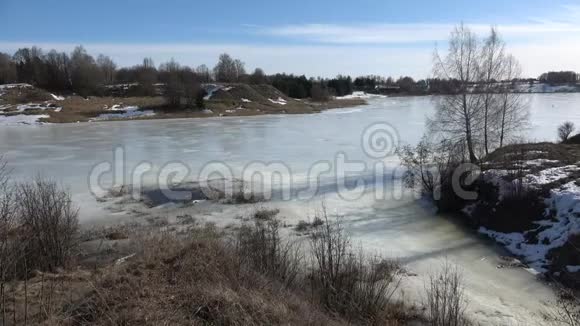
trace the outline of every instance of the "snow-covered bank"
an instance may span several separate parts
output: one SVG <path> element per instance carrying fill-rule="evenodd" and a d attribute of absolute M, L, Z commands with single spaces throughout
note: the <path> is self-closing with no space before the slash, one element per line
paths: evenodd
<path fill-rule="evenodd" d="M 32 89 L 33 87 L 32 85 L 25 83 L 17 83 L 13 84 L 0 84 L 0 90 L 17 89 Z"/>
<path fill-rule="evenodd" d="M 272 103 L 282 105 L 286 105 L 287 103 L 287 101 L 281 97 L 279 97 L 279 98 L 275 100 L 270 98 L 268 100 Z"/>
<path fill-rule="evenodd" d="M 525 194 L 534 194 L 539 202 L 543 202 L 545 208 L 543 212 L 538 212 L 538 216 L 522 216 L 531 212 L 524 207 L 518 212 L 513 210 L 512 214 L 524 214 L 520 216 L 513 216 L 497 215 L 528 223 L 522 223 L 521 230 L 514 232 L 500 232 L 486 225 L 479 227 L 479 233 L 486 235 L 505 246 L 511 253 L 519 257 L 531 268 L 539 273 L 559 276 L 563 273 L 579 273 L 574 266 L 580 265 L 580 253 L 571 258 L 561 252 L 567 251 L 574 238 L 580 237 L 580 168 L 579 164 L 567 165 L 554 160 L 541 159 L 514 163 L 520 169 L 521 177 L 516 177 L 512 171 L 494 169 L 483 172 L 483 181 L 494 186 L 497 190 L 497 199 L 493 202 L 480 201 L 466 206 L 463 212 L 472 217 L 479 207 L 493 207 L 485 210 L 486 214 L 496 215 L 506 200 L 520 200 L 522 206 L 535 205 L 527 201 L 534 200 Z M 547 167 L 555 164 L 561 164 L 556 167 Z M 496 220 L 496 224 L 504 222 Z"/>
<path fill-rule="evenodd" d="M 38 120 L 45 118 L 45 119 L 50 117 L 47 115 L 29 115 L 20 114 L 16 115 L 0 115 L 0 126 L 5 126 L 28 125 L 39 125 L 44 124 Z"/>
<path fill-rule="evenodd" d="M 155 112 L 151 110 L 140 110 L 140 108 L 135 106 L 122 107 L 119 105 L 113 105 L 109 110 L 115 113 L 104 113 L 95 118 L 90 119 L 89 121 L 101 121 L 105 120 L 126 119 L 132 119 L 136 118 L 145 117 L 155 116 Z"/>
<path fill-rule="evenodd" d="M 352 93 L 352 94 L 344 96 L 337 97 L 335 98 L 339 100 L 354 99 L 364 99 L 381 98 L 385 98 L 388 96 L 377 94 L 373 94 L 367 93 L 360 91 L 356 91 Z"/>
<path fill-rule="evenodd" d="M 22 112 L 29 110 L 40 110 L 42 111 L 47 110 L 51 110 L 55 112 L 59 112 L 63 109 L 62 108 L 50 103 L 30 103 L 26 104 L 22 104 L 17 106 L 16 109 L 17 111 Z"/>
<path fill-rule="evenodd" d="M 550 85 L 551 84 L 539 83 L 530 84 L 528 83 L 520 83 L 516 85 L 515 90 L 516 92 L 527 93 L 561 93 L 580 92 L 580 84 Z"/>

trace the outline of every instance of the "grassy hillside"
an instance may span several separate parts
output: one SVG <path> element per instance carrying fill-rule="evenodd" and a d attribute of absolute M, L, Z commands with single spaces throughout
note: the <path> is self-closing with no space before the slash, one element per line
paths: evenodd
<path fill-rule="evenodd" d="M 298 114 L 319 112 L 326 109 L 355 106 L 365 104 L 364 100 L 358 99 L 336 100 L 320 103 L 289 98 L 271 85 L 228 84 L 204 85 L 208 91 L 203 108 L 185 105 L 178 108 L 170 106 L 162 96 L 146 97 L 124 96 L 117 91 L 118 96 L 108 96 L 84 98 L 76 95 L 64 96 L 59 96 L 26 84 L 20 85 L 1 85 L 0 92 L 0 125 L 7 121 L 27 123 L 38 122 L 64 123 L 109 120 L 181 118 L 227 116 L 246 116 L 268 114 Z"/>

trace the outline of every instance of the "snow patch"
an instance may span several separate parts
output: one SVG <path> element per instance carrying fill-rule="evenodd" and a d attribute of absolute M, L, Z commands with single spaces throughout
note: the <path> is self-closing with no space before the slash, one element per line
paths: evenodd
<path fill-rule="evenodd" d="M 109 110 L 116 112 L 114 113 L 109 113 L 101 114 L 95 118 L 90 119 L 89 121 L 98 121 L 118 119 L 131 119 L 141 117 L 155 116 L 155 112 L 151 110 L 140 111 L 138 107 L 134 106 L 122 107 L 115 105 Z"/>
<path fill-rule="evenodd" d="M 515 91 L 519 92 L 528 93 L 553 93 L 572 92 L 576 92 L 580 90 L 579 85 L 551 85 L 543 83 L 536 83 L 532 85 L 528 83 L 521 83 L 515 86 Z"/>
<path fill-rule="evenodd" d="M 547 206 L 549 207 L 547 213 L 552 212 L 555 214 L 555 219 L 544 220 L 536 223 L 543 229 L 537 235 L 537 243 L 527 243 L 525 235 L 530 231 L 522 233 L 503 233 L 494 231 L 481 227 L 478 231 L 494 239 L 505 246 L 511 253 L 523 257 L 524 261 L 532 268 L 541 273 L 545 273 L 550 262 L 547 255 L 550 250 L 564 246 L 567 242 L 570 236 L 580 233 L 580 187 L 574 182 L 570 182 L 557 189 L 551 190 L 550 196 L 546 201 Z"/>
<path fill-rule="evenodd" d="M 61 107 L 57 107 L 56 105 L 48 103 L 38 104 L 33 103 L 30 103 L 26 104 L 22 104 L 17 106 L 16 110 L 20 112 L 23 112 L 29 110 L 43 110 L 41 111 L 48 110 L 52 110 L 55 112 L 59 112 L 63 109 Z"/>
<path fill-rule="evenodd" d="M 205 84 L 201 86 L 206 92 L 207 94 L 204 98 L 204 100 L 210 100 L 212 97 L 214 93 L 223 88 L 223 86 L 214 84 Z"/>
<path fill-rule="evenodd" d="M 387 96 L 383 95 L 375 94 L 371 94 L 360 91 L 356 91 L 352 93 L 352 94 L 344 96 L 337 97 L 335 98 L 340 100 L 351 99 L 362 99 L 381 98 L 387 98 Z"/>
<path fill-rule="evenodd" d="M 287 103 L 287 101 L 281 97 L 280 97 L 276 100 L 274 100 L 269 98 L 268 100 L 272 103 L 282 105 L 286 105 Z"/>
<path fill-rule="evenodd" d="M 127 83 L 123 84 L 116 84 L 106 85 L 105 87 L 109 89 L 118 89 L 127 90 L 131 88 L 140 85 L 137 83 Z M 155 86 L 159 85 L 157 84 L 153 85 Z"/>
<path fill-rule="evenodd" d="M 580 272 L 580 265 L 578 266 L 567 266 L 567 268 L 565 268 L 569 271 L 567 272 L 574 273 Z"/>
<path fill-rule="evenodd" d="M 230 109 L 224 111 L 227 113 L 234 113 L 238 111 L 245 110 L 245 108 L 241 106 L 238 107 L 234 109 Z"/>
<path fill-rule="evenodd" d="M 509 181 L 505 178 L 510 176 L 510 172 L 506 170 L 492 169 L 488 170 L 483 173 L 483 180 L 488 183 L 494 185 L 498 188 L 499 200 L 501 200 L 514 193 L 515 189 L 536 188 L 539 186 L 549 184 L 569 177 L 571 173 L 579 171 L 580 167 L 573 165 L 544 169 L 535 174 L 527 174 L 520 180 L 516 178 L 516 179 Z M 526 161 L 522 166 L 526 166 L 544 163 L 556 163 L 559 161 L 545 160 L 534 160 L 530 161 Z M 533 164 L 526 165 L 531 162 Z"/>
<path fill-rule="evenodd" d="M 17 115 L 12 115 L 8 116 L 0 115 L 0 126 L 4 126 L 27 125 L 40 125 L 45 123 L 39 122 L 40 119 L 45 118 L 49 118 L 49 115 L 29 115 L 19 114 Z"/>
<path fill-rule="evenodd" d="M 33 88 L 33 86 L 29 84 L 25 83 L 17 83 L 13 84 L 4 84 L 0 85 L 0 90 L 11 89 L 16 89 Z"/>
<path fill-rule="evenodd" d="M 127 106 L 125 107 L 119 104 L 116 104 L 107 110 L 112 111 L 124 111 L 122 112 L 129 111 L 135 111 L 139 109 L 139 107 L 135 106 Z"/>
<path fill-rule="evenodd" d="M 524 165 L 529 166 L 542 166 L 548 164 L 556 164 L 560 162 L 558 160 L 540 159 L 536 159 L 534 160 L 529 160 L 524 162 Z M 532 154 L 532 152 L 528 152 L 527 154 Z M 545 152 L 539 152 L 539 154 L 543 153 Z"/>
<path fill-rule="evenodd" d="M 566 178 L 572 173 L 580 170 L 579 166 L 571 165 L 569 166 L 565 166 L 553 168 L 545 169 L 539 172 L 538 175 L 532 174 L 527 175 L 524 182 L 532 184 L 536 184 L 541 185 L 547 184 Z"/>
<path fill-rule="evenodd" d="M 50 94 L 53 98 L 54 99 L 58 101 L 62 101 L 66 99 L 62 96 L 58 96 L 54 94 Z"/>
<path fill-rule="evenodd" d="M 252 101 L 248 99 L 244 98 L 242 98 L 241 101 L 245 103 L 251 103 Z"/>

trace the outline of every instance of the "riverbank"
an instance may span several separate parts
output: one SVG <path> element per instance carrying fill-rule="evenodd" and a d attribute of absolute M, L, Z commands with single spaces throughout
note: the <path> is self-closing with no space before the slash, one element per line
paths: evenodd
<path fill-rule="evenodd" d="M 209 85 L 203 108 L 192 106 L 173 107 L 167 104 L 165 99 L 159 96 L 147 97 L 115 97 L 109 96 L 84 98 L 76 95 L 66 96 L 55 95 L 27 84 L 13 84 L 11 85 L 0 85 L 0 125 L 93 122 L 117 120 L 139 120 L 236 116 L 248 116 L 286 114 L 300 114 L 317 113 L 325 110 L 358 106 L 367 104 L 364 98 L 356 97 L 345 99 L 333 99 L 323 102 L 300 100 L 289 98 L 270 85 L 255 85 L 237 84 Z"/>
<path fill-rule="evenodd" d="M 241 205 L 268 204 L 257 197 L 251 200 L 242 197 L 203 196 L 199 184 L 190 184 L 182 188 L 191 190 L 194 199 L 178 202 L 165 200 L 160 189 L 144 188 L 139 199 L 135 199 L 131 187 L 116 188 L 98 199 L 113 211 L 133 216 L 123 222 L 100 227 L 83 225 L 80 232 L 75 232 L 74 241 L 67 264 L 58 269 L 34 271 L 28 276 L 10 278 L 2 284 L 0 318 L 4 325 L 35 324 L 116 325 L 125 324 L 154 325 L 169 321 L 176 324 L 236 324 L 301 325 L 305 323 L 315 325 L 426 325 L 425 315 L 398 295 L 400 280 L 406 273 L 396 261 L 365 253 L 354 247 L 334 216 L 318 215 L 319 223 L 313 224 L 288 225 L 279 211 L 256 205 L 251 211 L 243 211 Z M 327 243 L 341 246 L 328 252 L 334 261 L 330 270 L 315 261 L 317 248 L 325 252 Z M 298 239 L 290 240 L 286 234 L 290 230 L 299 234 Z M 234 222 L 224 225 L 216 215 L 221 213 L 224 218 Z M 213 219 L 206 219 L 203 213 L 215 215 Z M 236 193 L 244 189 L 238 183 Z M 464 319 L 463 312 L 458 312 L 457 316 Z M 229 205 L 229 213 L 222 212 Z M 198 212 L 190 216 L 193 208 Z"/>
<path fill-rule="evenodd" d="M 464 207 L 463 212 L 479 230 L 483 234 L 503 245 L 520 260 L 513 260 L 510 264 L 522 265 L 550 281 L 557 281 L 576 290 L 580 290 L 580 202 L 580 146 L 548 143 L 538 143 L 507 146 L 491 154 L 482 165 L 483 172 L 477 187 L 478 199 Z"/>
<path fill-rule="evenodd" d="M 552 302 L 555 298 L 550 288 L 546 287 L 530 273 L 518 266 L 498 268 L 507 254 L 444 217 L 434 216 L 431 208 L 418 205 L 410 195 L 396 201 L 375 202 L 371 193 L 354 202 L 345 202 L 337 194 L 330 194 L 307 201 L 231 201 L 208 198 L 200 193 L 194 183 L 173 189 L 182 191 L 190 188 L 191 200 L 167 200 L 156 189 L 143 189 L 140 200 L 131 199 L 129 188 L 125 188 L 125 193 L 116 192 L 114 197 L 104 198 L 107 209 L 113 214 L 110 220 L 101 220 L 86 224 L 93 227 L 104 227 L 112 225 L 130 225 L 139 221 L 168 230 L 181 229 L 181 224 L 194 220 L 198 223 L 210 223 L 227 232 L 234 230 L 245 223 L 250 223 L 265 216 L 275 216 L 280 222 L 280 233 L 283 238 L 303 245 L 308 248 L 308 239 L 324 204 L 333 216 L 340 216 L 344 229 L 352 239 L 352 243 L 364 249 L 366 253 L 379 255 L 400 262 L 405 271 L 401 279 L 401 287 L 407 307 L 420 306 L 424 303 L 424 287 L 431 274 L 447 261 L 461 268 L 465 290 L 465 296 L 469 303 L 467 310 L 469 318 L 484 325 L 539 322 L 542 318 L 542 313 L 550 309 L 542 302 Z M 490 278 L 502 285 L 489 287 Z M 527 294 L 522 300 L 522 291 Z"/>

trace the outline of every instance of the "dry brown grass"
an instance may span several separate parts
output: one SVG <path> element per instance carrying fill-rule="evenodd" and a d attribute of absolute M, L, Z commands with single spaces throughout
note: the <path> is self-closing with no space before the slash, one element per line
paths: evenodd
<path fill-rule="evenodd" d="M 0 105 L 9 104 L 20 104 L 34 102 L 42 102 L 46 101 L 53 100 L 52 96 L 47 92 L 43 90 L 36 88 L 18 88 L 6 89 L 2 91 L 2 95 L 0 98 Z"/>
<path fill-rule="evenodd" d="M 78 96 L 70 96 L 62 101 L 50 101 L 62 108 L 61 112 L 49 112 L 50 118 L 46 119 L 47 122 L 58 123 L 84 122 L 103 113 L 111 113 L 105 108 L 109 108 L 114 105 L 129 106 L 137 106 L 144 109 L 160 106 L 165 104 L 165 100 L 161 97 L 129 97 L 125 98 L 113 97 L 93 97 L 85 98 Z"/>
<path fill-rule="evenodd" d="M 212 325 L 340 325 L 346 323 L 330 316 L 321 309 L 309 303 L 308 299 L 289 290 L 275 279 L 258 272 L 240 256 L 240 252 L 230 245 L 212 228 L 195 229 L 186 238 L 162 233 L 140 237 L 136 242 L 140 244 L 138 254 L 123 264 L 111 267 L 98 274 L 93 275 L 88 281 L 89 287 L 82 285 L 85 295 L 65 304 L 50 317 L 51 323 L 77 325 Z"/>
<path fill-rule="evenodd" d="M 347 100 L 334 100 L 323 103 L 315 103 L 290 99 L 274 88 L 268 85 L 254 85 L 232 84 L 233 88 L 229 92 L 219 91 L 210 100 L 205 102 L 205 107 L 212 112 L 203 112 L 195 108 L 174 108 L 167 106 L 166 100 L 162 97 L 129 97 L 93 96 L 86 98 L 79 96 L 68 96 L 62 101 L 57 101 L 47 92 L 38 88 L 8 90 L 0 99 L 0 105 L 9 104 L 14 105 L 26 103 L 47 103 L 63 109 L 58 113 L 51 110 L 41 111 L 27 111 L 26 114 L 47 114 L 51 117 L 42 120 L 42 122 L 63 123 L 85 122 L 103 113 L 111 113 L 106 110 L 114 105 L 131 106 L 136 106 L 142 109 L 150 109 L 156 112 L 155 116 L 133 118 L 136 120 L 198 118 L 221 116 L 251 116 L 269 114 L 301 114 L 314 113 L 329 109 L 355 106 L 366 104 L 364 100 L 357 99 Z M 277 99 L 281 97 L 287 100 L 287 105 L 271 103 L 268 98 Z M 248 103 L 241 100 L 243 98 L 253 101 Z"/>
<path fill-rule="evenodd" d="M 310 236 L 311 253 L 312 257 L 311 277 L 312 287 L 315 295 L 323 306 L 353 323 L 374 325 L 395 324 L 399 322 L 400 310 L 395 308 L 397 304 L 393 297 L 399 287 L 401 279 L 401 269 L 396 261 L 384 259 L 378 256 L 367 256 L 360 247 L 358 251 L 353 248 L 349 235 L 343 229 L 340 218 L 331 221 L 324 206 L 318 218 L 325 222 L 318 226 Z"/>
<path fill-rule="evenodd" d="M 19 230 L 15 241 L 24 261 L 18 263 L 19 269 L 36 270 L 54 272 L 59 268 L 68 267 L 72 259 L 76 254 L 76 250 L 78 243 L 78 210 L 72 203 L 70 195 L 66 190 L 61 188 L 53 181 L 37 177 L 34 181 L 20 184 L 17 188 L 17 214 Z M 26 271 L 17 274 L 26 276 Z"/>
<path fill-rule="evenodd" d="M 485 162 L 490 165 L 489 168 L 508 169 L 512 169 L 515 161 L 518 160 L 529 160 L 540 159 L 557 160 L 565 164 L 572 164 L 580 160 L 580 146 L 576 145 L 571 145 L 548 143 L 526 143 L 522 144 L 515 144 L 506 146 L 491 153 L 485 158 Z"/>
<path fill-rule="evenodd" d="M 384 279 L 384 275 L 393 275 L 380 264 L 373 265 L 374 274 L 351 274 L 352 279 L 357 280 L 357 290 L 352 292 L 352 299 L 358 309 L 348 312 L 338 312 L 323 304 L 318 289 L 301 269 L 301 256 L 296 246 L 283 242 L 273 221 L 245 226 L 230 238 L 211 226 L 195 227 L 184 233 L 173 233 L 145 230 L 131 234 L 130 245 L 135 254 L 102 268 L 73 270 L 56 274 L 38 273 L 26 281 L 11 282 L 5 292 L 6 301 L 0 304 L 0 311 L 6 311 L 6 320 L 3 325 L 30 324 L 57 325 L 356 325 L 401 325 L 407 317 L 405 306 L 394 302 L 387 310 L 380 312 L 381 318 L 361 318 L 358 314 L 365 297 L 376 297 L 376 282 Z M 358 273 L 366 262 L 360 262 Z"/>

